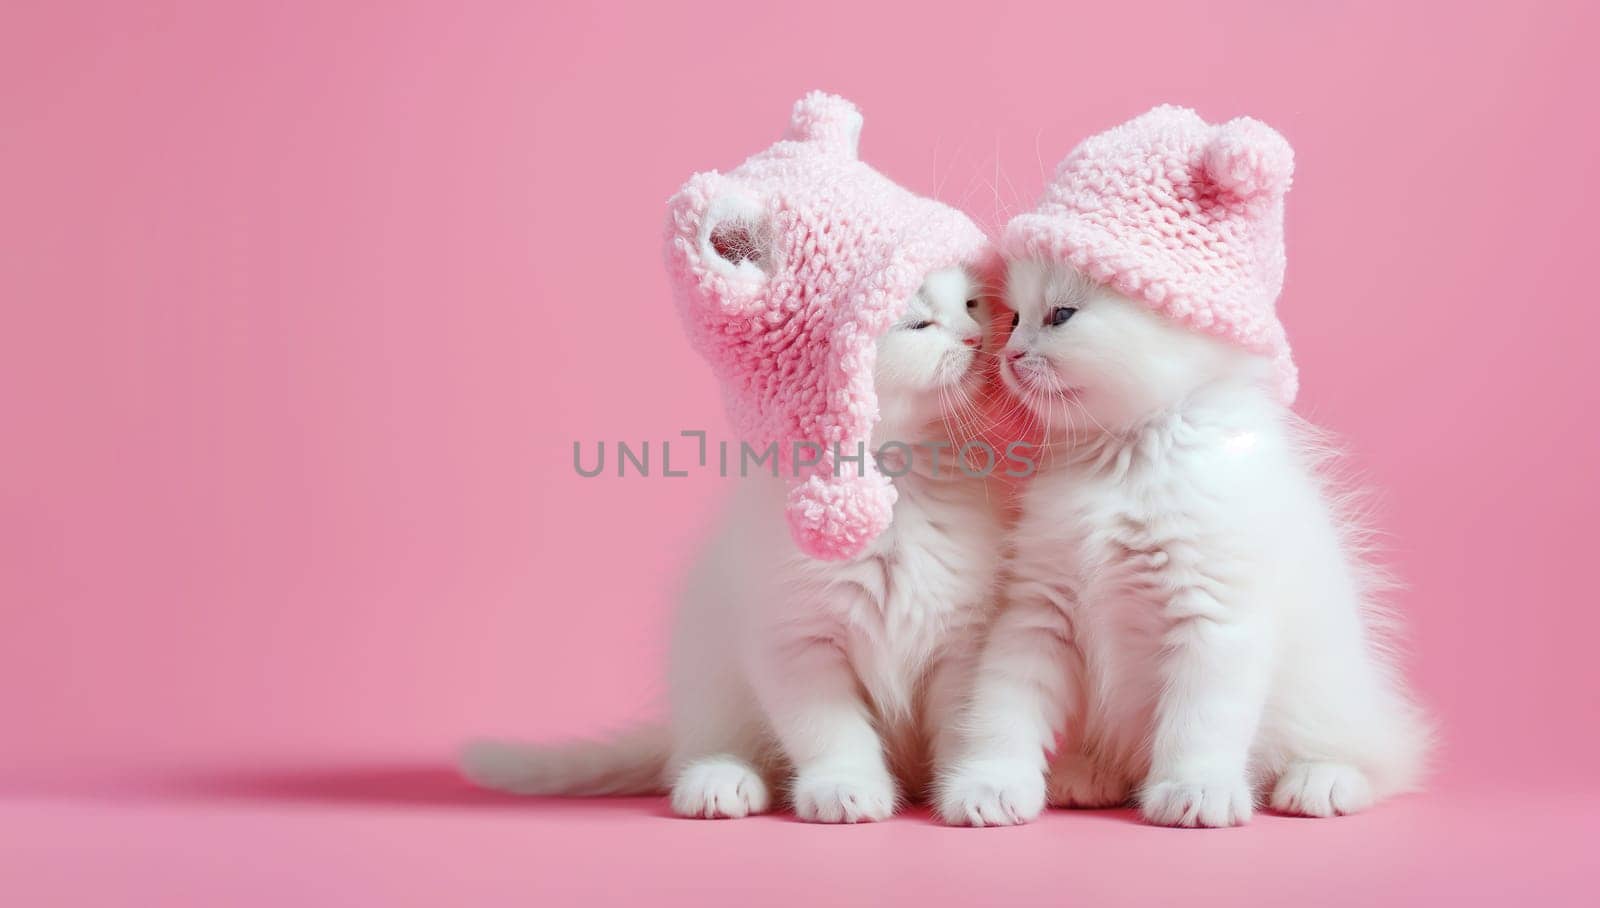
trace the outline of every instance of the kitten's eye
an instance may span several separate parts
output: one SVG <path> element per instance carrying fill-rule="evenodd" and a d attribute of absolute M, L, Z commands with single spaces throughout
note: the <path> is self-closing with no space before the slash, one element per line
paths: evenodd
<path fill-rule="evenodd" d="M 1018 325 L 1020 320 L 1020 316 L 1018 313 L 1014 313 L 1010 325 L 1012 328 L 1016 328 Z"/>
<path fill-rule="evenodd" d="M 933 326 L 935 322 L 927 320 L 913 322 L 905 327 L 911 330 L 922 330 Z"/>
<path fill-rule="evenodd" d="M 975 309 L 978 305 L 978 299 L 970 299 L 966 301 L 966 307 L 969 311 Z"/>
<path fill-rule="evenodd" d="M 1051 312 L 1048 318 L 1048 325 L 1052 327 L 1059 326 L 1068 321 L 1078 310 L 1073 307 L 1056 307 Z"/>

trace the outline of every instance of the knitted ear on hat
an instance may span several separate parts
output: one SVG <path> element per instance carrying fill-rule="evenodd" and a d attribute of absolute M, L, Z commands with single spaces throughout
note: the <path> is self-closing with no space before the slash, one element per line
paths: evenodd
<path fill-rule="evenodd" d="M 1240 117 L 1218 127 L 1206 150 L 1204 159 L 1207 176 L 1218 189 L 1242 203 L 1261 198 L 1277 198 L 1285 194 L 1290 187 L 1294 166 L 1293 151 L 1286 139 L 1274 129 L 1253 118 Z"/>
<path fill-rule="evenodd" d="M 761 199 L 717 172 L 696 173 L 668 202 L 667 266 L 699 291 L 692 295 L 702 318 L 737 315 L 759 302 L 759 295 L 776 266 L 774 232 L 771 216 Z"/>
<path fill-rule="evenodd" d="M 843 98 L 814 90 L 798 101 L 794 107 L 786 137 L 792 140 L 810 142 L 852 158 L 858 157 L 859 140 L 864 118 L 853 104 Z"/>

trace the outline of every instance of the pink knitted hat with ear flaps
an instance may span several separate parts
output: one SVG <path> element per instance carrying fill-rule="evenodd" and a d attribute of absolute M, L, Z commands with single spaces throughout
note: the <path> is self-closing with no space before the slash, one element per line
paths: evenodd
<path fill-rule="evenodd" d="M 1190 109 L 1164 105 L 1111 130 L 1085 140 L 1066 157 L 1036 210 L 1013 219 L 1006 227 L 1001 245 L 1006 257 L 1065 261 L 1095 280 L 1146 302 L 1163 315 L 1275 359 L 1277 396 L 1286 404 L 1293 403 L 1299 383 L 1284 329 L 1274 313 L 1286 269 L 1283 233 L 1284 198 L 1292 179 L 1293 153 L 1285 138 L 1261 122 L 1242 117 L 1220 125 L 1209 125 Z"/>
<path fill-rule="evenodd" d="M 775 441 L 782 475 L 795 477 L 797 441 L 801 473 L 788 498 L 786 512 L 794 538 L 803 552 L 818 558 L 839 559 L 857 556 L 890 523 L 895 488 L 875 467 L 869 437 L 879 415 L 872 377 L 876 338 L 892 325 L 930 271 L 955 266 L 981 267 L 992 253 L 980 228 L 957 210 L 903 189 L 856 158 L 862 117 L 849 101 L 815 91 L 796 103 L 786 138 L 727 173 L 697 173 L 669 202 L 665 258 L 691 344 L 708 359 L 722 385 L 727 412 L 742 441 L 762 452 Z"/>

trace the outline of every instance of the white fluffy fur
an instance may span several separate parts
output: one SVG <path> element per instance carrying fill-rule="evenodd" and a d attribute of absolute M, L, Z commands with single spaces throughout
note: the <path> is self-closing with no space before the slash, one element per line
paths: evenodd
<path fill-rule="evenodd" d="M 768 478 L 740 479 L 730 513 L 691 577 L 670 646 L 670 727 L 636 732 L 615 741 L 547 748 L 493 742 L 469 746 L 462 761 L 467 776 L 482 785 L 529 794 L 645 793 L 668 789 L 675 813 L 699 817 L 737 817 L 763 812 L 784 792 L 800 818 L 827 823 L 888 818 L 902 794 L 922 795 L 934 759 L 949 747 L 960 698 L 968 684 L 979 626 L 989 615 L 999 563 L 1000 522 L 986 483 L 953 469 L 947 453 L 937 474 L 924 459 L 896 482 L 898 498 L 891 527 L 857 560 L 839 563 L 808 559 L 795 549 L 783 518 L 785 482 Z M 873 443 L 949 440 L 952 414 L 977 388 L 983 313 L 968 311 L 975 289 L 962 271 L 930 274 L 899 325 L 879 340 L 875 379 L 881 417 Z"/>
<path fill-rule="evenodd" d="M 1148 821 L 1173 826 L 1228 826 L 1247 822 L 1262 792 L 1276 810 L 1315 817 L 1350 813 L 1418 784 L 1430 738 L 1427 723 L 1404 689 L 1383 645 L 1384 622 L 1374 603 L 1375 572 L 1362 561 L 1354 523 L 1321 478 L 1326 449 L 1269 391 L 1269 362 L 1169 321 L 1145 306 L 1055 266 L 1023 261 L 1012 266 L 1007 293 L 1019 323 L 1002 355 L 1006 384 L 1040 420 L 1050 449 L 1023 500 L 1002 606 L 983 649 L 956 760 L 942 767 L 937 808 L 946 822 L 998 826 L 1028 821 L 1046 806 L 1106 807 L 1134 798 Z M 1057 306 L 1078 310 L 1059 327 L 1048 324 Z"/>

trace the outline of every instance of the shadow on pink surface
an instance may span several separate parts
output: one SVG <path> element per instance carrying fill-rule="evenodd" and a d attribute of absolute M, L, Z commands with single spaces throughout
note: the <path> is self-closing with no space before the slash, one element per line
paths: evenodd
<path fill-rule="evenodd" d="M 35 777 L 0 781 L 0 797 L 133 802 L 256 802 L 268 804 L 334 807 L 341 805 L 374 808 L 517 808 L 527 810 L 572 809 L 669 816 L 664 799 L 647 797 L 579 798 L 519 796 L 480 789 L 467 782 L 450 766 L 438 762 L 394 762 L 258 767 L 209 767 L 163 770 L 96 779 Z"/>
<path fill-rule="evenodd" d="M 650 817 L 704 823 L 703 819 L 680 817 L 672 813 L 665 797 L 601 797 L 525 796 L 485 790 L 473 786 L 447 765 L 420 763 L 380 763 L 255 770 L 209 770 L 174 774 L 140 786 L 121 789 L 123 795 L 146 796 L 166 801 L 246 802 L 331 807 L 343 805 L 371 808 L 431 808 L 514 809 L 547 817 L 636 818 Z M 1114 809 L 1069 811 L 1078 820 L 1146 825 L 1132 807 Z M 908 822 L 943 826 L 924 803 L 914 803 L 899 810 L 889 823 Z M 768 814 L 739 821 L 802 823 L 791 811 L 781 808 Z"/>
<path fill-rule="evenodd" d="M 176 773 L 153 784 L 149 792 L 167 797 L 323 804 L 352 804 L 405 807 L 516 807 L 553 799 L 532 799 L 475 788 L 447 765 L 420 763 L 380 763 L 288 768 L 199 770 L 191 773 Z M 648 803 L 645 799 L 634 799 L 636 806 Z"/>
<path fill-rule="evenodd" d="M 99 779 L 15 779 L 0 781 L 0 797 L 107 802 L 160 802 L 255 803 L 286 806 L 414 809 L 421 808 L 512 809 L 553 816 L 586 814 L 595 816 L 681 818 L 672 813 L 664 796 L 618 797 L 523 796 L 481 789 L 464 780 L 454 768 L 438 762 L 378 762 L 260 767 L 209 767 L 167 770 Z M 1074 810 L 1070 814 L 1081 819 L 1145 825 L 1133 808 Z M 914 803 L 900 810 L 890 822 L 906 821 L 938 824 L 925 804 Z M 753 820 L 800 822 L 791 812 L 781 809 Z"/>

